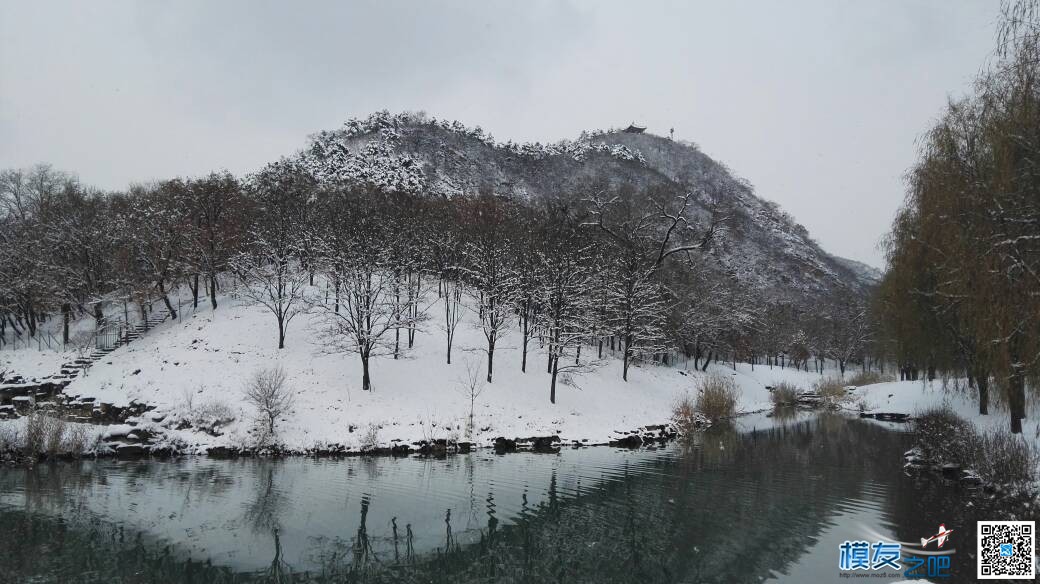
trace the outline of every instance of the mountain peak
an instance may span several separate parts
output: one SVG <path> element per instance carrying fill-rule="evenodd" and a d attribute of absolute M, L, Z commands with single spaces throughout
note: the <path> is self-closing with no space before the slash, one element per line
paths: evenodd
<path fill-rule="evenodd" d="M 623 185 L 639 190 L 670 189 L 680 192 L 697 191 L 699 200 L 725 205 L 730 215 L 725 238 L 711 251 L 710 260 L 702 269 L 736 279 L 774 299 L 793 302 L 809 301 L 839 289 L 863 293 L 878 277 L 869 267 L 833 256 L 821 249 L 805 229 L 775 203 L 756 197 L 753 186 L 701 151 L 696 144 L 656 135 L 633 123 L 626 128 L 583 131 L 577 139 L 548 143 L 499 142 L 479 126 L 470 127 L 456 120 L 439 120 L 421 113 L 392 114 L 382 110 L 362 119 L 349 119 L 339 130 L 316 134 L 311 149 L 301 155 L 326 172 L 341 173 L 355 157 L 377 157 L 390 178 L 381 178 L 381 184 L 397 188 L 415 188 L 434 196 L 450 197 L 489 191 L 531 202 L 545 199 L 580 198 L 577 194 L 597 181 L 615 187 Z"/>

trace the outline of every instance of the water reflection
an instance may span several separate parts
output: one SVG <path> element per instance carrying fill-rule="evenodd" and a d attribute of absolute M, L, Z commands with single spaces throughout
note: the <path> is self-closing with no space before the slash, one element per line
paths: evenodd
<path fill-rule="evenodd" d="M 0 482 L 0 548 L 11 556 L 0 563 L 0 580 L 114 582 L 682 582 L 838 581 L 835 538 L 859 538 L 863 529 L 911 542 L 942 522 L 969 521 L 968 515 L 950 517 L 949 506 L 958 493 L 913 485 L 900 471 L 905 437 L 857 420 L 825 415 L 817 419 L 777 419 L 764 431 L 722 426 L 684 443 L 656 450 L 591 449 L 566 450 L 554 455 L 481 453 L 444 459 L 246 460 L 224 461 L 192 459 L 158 463 L 100 461 L 1 471 Z M 954 581 L 973 571 L 974 559 L 957 557 Z M 957 544 L 964 551 L 974 545 L 967 539 Z"/>

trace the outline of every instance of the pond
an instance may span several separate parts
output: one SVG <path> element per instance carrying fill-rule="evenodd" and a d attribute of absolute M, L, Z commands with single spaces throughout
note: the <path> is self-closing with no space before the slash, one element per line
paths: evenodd
<path fill-rule="evenodd" d="M 940 522 L 956 531 L 945 549 L 953 548 L 950 582 L 974 581 L 974 519 L 959 486 L 911 480 L 901 470 L 908 436 L 871 423 L 835 416 L 770 423 L 767 429 L 715 428 L 690 443 L 635 450 L 601 447 L 566 449 L 554 454 L 479 452 L 442 458 L 247 459 L 219 460 L 200 457 L 160 461 L 92 461 L 0 469 L 0 581 L 67 582 L 760 582 L 839 582 L 838 551 L 841 541 L 861 539 L 913 542 L 935 533 Z M 901 579 L 895 571 L 881 582 Z"/>

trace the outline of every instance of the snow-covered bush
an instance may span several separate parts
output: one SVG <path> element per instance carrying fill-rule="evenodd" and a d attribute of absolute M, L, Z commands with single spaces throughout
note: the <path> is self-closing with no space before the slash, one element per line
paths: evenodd
<path fill-rule="evenodd" d="M 219 400 L 210 400 L 196 404 L 193 392 L 186 390 L 183 395 L 183 406 L 180 412 L 174 412 L 163 424 L 172 427 L 179 423 L 179 428 L 192 427 L 202 430 L 214 435 L 218 432 L 220 427 L 230 424 L 235 418 L 235 413 L 227 403 Z M 197 393 L 202 393 L 205 388 L 200 388 Z"/>
<path fill-rule="evenodd" d="M 379 426 L 373 423 L 368 425 L 364 433 L 361 438 L 360 445 L 360 449 L 363 451 L 369 451 L 379 447 Z"/>
<path fill-rule="evenodd" d="M 733 380 L 725 376 L 714 374 L 701 379 L 700 390 L 695 403 L 695 409 L 713 422 L 725 418 L 731 417 L 735 414 L 737 401 L 739 393 Z"/>
<path fill-rule="evenodd" d="M 16 451 L 22 447 L 21 440 L 21 436 L 17 429 L 14 425 L 4 424 L 0 426 L 0 453 Z"/>
<path fill-rule="evenodd" d="M 917 413 L 911 423 L 911 430 L 917 449 L 929 464 L 954 464 L 965 470 L 974 470 L 986 481 L 999 484 L 1021 483 L 1034 480 L 1040 463 L 1040 455 L 1028 441 L 1005 430 L 999 430 L 987 432 L 978 430 L 972 423 L 959 417 L 948 406 Z"/>
<path fill-rule="evenodd" d="M 455 427 L 448 431 L 446 441 L 448 445 L 457 445 L 461 440 L 461 432 L 459 428 Z"/>
<path fill-rule="evenodd" d="M 230 407 L 225 402 L 218 400 L 212 400 L 203 403 L 191 410 L 190 417 L 193 426 L 200 427 L 211 427 L 215 425 L 224 425 L 234 420 L 234 414 Z"/>

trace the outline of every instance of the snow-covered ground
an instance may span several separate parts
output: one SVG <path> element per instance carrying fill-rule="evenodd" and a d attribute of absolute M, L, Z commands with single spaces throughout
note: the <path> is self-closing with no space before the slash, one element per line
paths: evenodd
<path fill-rule="evenodd" d="M 982 416 L 978 412 L 977 392 L 966 387 L 966 379 L 946 381 L 912 381 L 881 383 L 862 387 L 852 392 L 856 400 L 863 400 L 868 412 L 906 413 L 912 415 L 934 408 L 946 407 L 962 418 L 971 422 L 981 431 L 1005 431 L 1010 427 L 1007 409 L 1001 402 L 996 388 L 991 388 L 990 395 L 989 415 Z M 1040 452 L 1040 400 L 1027 393 L 1026 417 L 1023 421 L 1023 437 Z"/>
<path fill-rule="evenodd" d="M 745 413 L 771 409 L 767 387 L 782 381 L 810 390 L 821 374 L 764 366 L 712 364 L 705 374 L 683 364 L 634 366 L 626 383 L 621 378 L 621 360 L 608 354 L 599 367 L 573 378 L 573 384 L 557 384 L 557 404 L 550 404 L 545 351 L 531 340 L 526 374 L 520 371 L 519 332 L 511 329 L 501 338 L 496 349 L 494 382 L 484 386 L 475 404 L 473 436 L 466 436 L 470 400 L 464 383 L 467 362 L 483 371 L 486 366 L 485 339 L 471 312 L 458 327 L 450 366 L 445 362 L 445 332 L 438 326 L 436 304 L 411 350 L 400 359 L 374 358 L 372 365 L 373 392 L 361 391 L 361 364 L 357 355 L 328 353 L 321 338 L 319 316 L 302 314 L 290 323 L 285 349 L 278 350 L 275 320 L 268 311 L 224 297 L 216 312 L 203 305 L 196 311 L 184 310 L 180 320 L 163 323 L 140 339 L 103 358 L 64 391 L 122 407 L 134 400 L 157 407 L 140 424 L 147 429 L 151 417 L 165 416 L 163 432 L 201 451 L 213 446 L 241 446 L 256 443 L 250 432 L 258 413 L 244 399 L 245 382 L 256 370 L 277 365 L 284 369 L 296 398 L 292 410 L 278 421 L 277 441 L 293 451 L 341 445 L 357 450 L 373 438 L 381 446 L 441 438 L 467 440 L 485 446 L 498 437 L 560 436 L 563 442 L 603 443 L 642 426 L 668 422 L 674 401 L 686 394 L 695 394 L 698 379 L 713 372 L 731 376 L 740 392 L 738 411 Z M 1008 416 L 995 404 L 991 416 L 979 418 L 972 393 L 944 390 L 940 382 L 895 382 L 857 388 L 849 409 L 856 409 L 861 401 L 869 411 L 913 413 L 945 403 L 982 427 L 1005 427 Z M 0 352 L 0 366 L 29 378 L 53 374 L 70 355 L 32 349 Z M 214 436 L 191 429 L 175 430 L 176 421 L 226 415 L 235 418 Z M 1036 404 L 1029 404 L 1026 433 L 1031 439 L 1037 435 Z M 587 346 L 582 353 L 590 356 L 596 349 Z M 113 428 L 90 430 L 111 433 Z"/>
<path fill-rule="evenodd" d="M 74 351 L 63 352 L 46 349 L 27 348 L 14 350 L 8 349 L 0 350 L 0 372 L 5 372 L 9 375 L 17 374 L 26 377 L 40 377 L 58 373 L 61 365 L 76 357 Z"/>
<path fill-rule="evenodd" d="M 768 386 L 784 378 L 808 388 L 819 374 L 762 367 L 711 365 L 706 374 L 680 366 L 633 366 L 627 383 L 621 379 L 621 360 L 609 355 L 591 372 L 573 376 L 573 385 L 558 383 L 556 405 L 549 402 L 550 377 L 546 372 L 546 355 L 535 340 L 530 341 L 527 372 L 521 372 L 520 334 L 510 329 L 497 343 L 493 383 L 485 385 L 475 404 L 474 436 L 465 436 L 470 402 L 464 382 L 467 361 L 484 372 L 486 366 L 485 339 L 472 312 L 458 325 L 450 366 L 445 361 L 445 334 L 438 324 L 435 304 L 424 330 L 417 334 L 414 349 L 396 361 L 390 357 L 374 358 L 372 365 L 373 392 L 361 391 L 361 363 L 356 354 L 329 354 L 321 338 L 319 317 L 303 313 L 290 323 L 285 349 L 278 350 L 275 318 L 262 308 L 241 304 L 228 297 L 215 312 L 202 306 L 195 312 L 185 311 L 180 320 L 163 323 L 142 338 L 108 355 L 64 391 L 124 407 L 133 400 L 153 405 L 168 420 L 196 418 L 227 409 L 235 419 L 216 437 L 192 430 L 166 430 L 194 447 L 249 445 L 256 411 L 244 401 L 243 390 L 247 379 L 258 369 L 279 365 L 285 370 L 296 399 L 292 411 L 278 422 L 278 441 L 288 448 L 300 450 L 334 444 L 359 449 L 373 426 L 380 445 L 436 438 L 453 438 L 485 444 L 500 436 L 515 437 L 559 435 L 564 442 L 603 443 L 644 425 L 667 423 L 673 403 L 686 393 L 695 393 L 697 379 L 714 371 L 732 376 L 740 391 L 739 411 L 752 412 L 770 408 Z M 30 350 L 1 353 L 12 358 L 12 370 L 29 378 L 55 373 L 62 360 L 57 354 Z M 595 349 L 587 346 L 582 353 L 588 357 Z"/>

